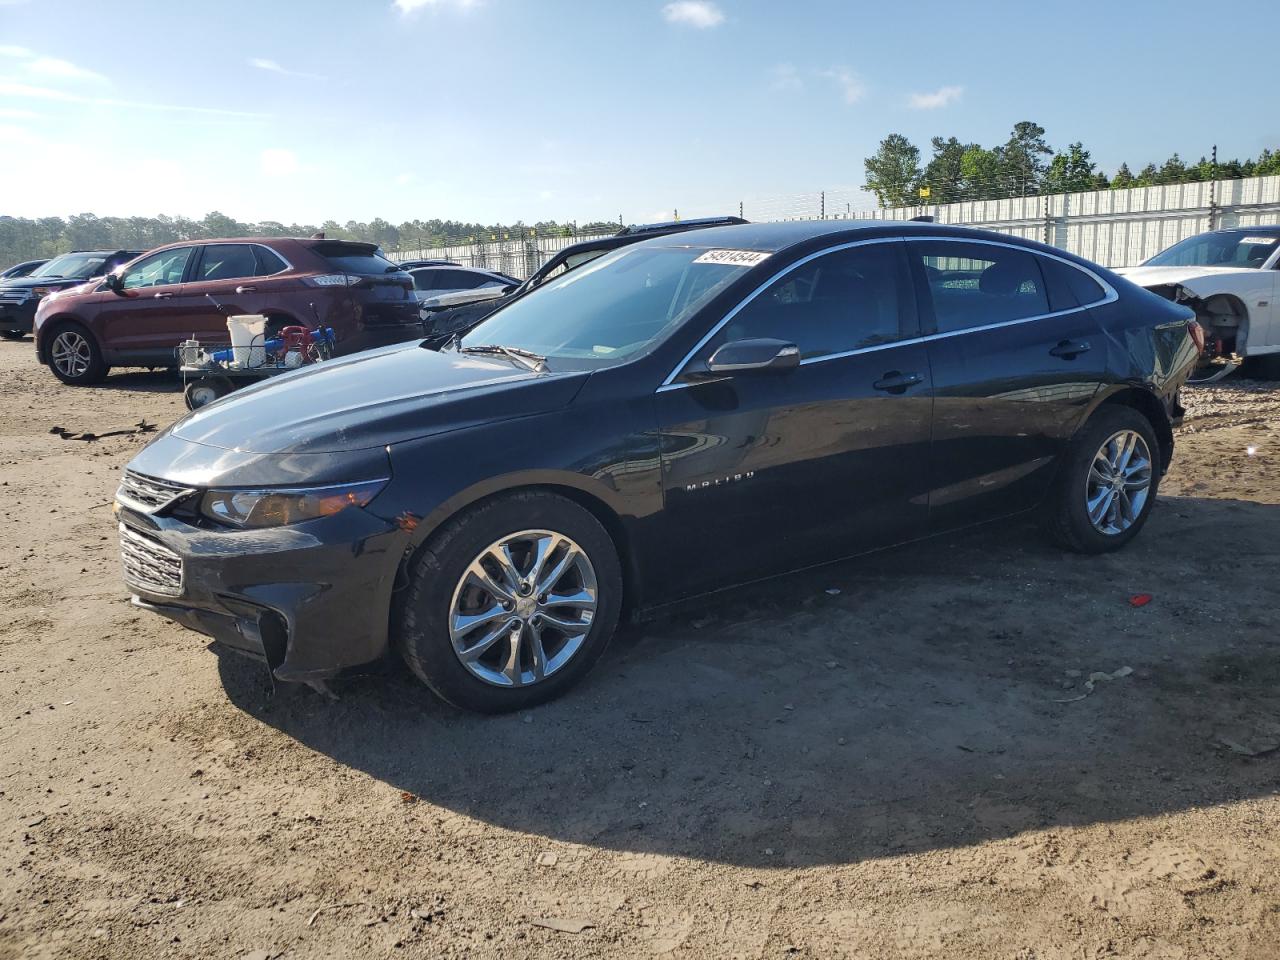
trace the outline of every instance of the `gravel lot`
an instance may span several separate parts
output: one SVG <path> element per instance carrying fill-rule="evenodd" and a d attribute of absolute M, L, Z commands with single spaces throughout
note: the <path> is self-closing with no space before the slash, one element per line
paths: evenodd
<path fill-rule="evenodd" d="M 172 375 L 115 373 L 101 389 L 66 389 L 38 366 L 30 343 L 0 343 L 0 719 L 0 958 L 676 957 L 1220 958 L 1280 957 L 1280 602 L 1280 388 L 1244 380 L 1188 392 L 1190 414 L 1152 522 L 1129 551 L 1100 559 L 1061 555 L 1028 526 L 980 532 L 894 551 L 738 592 L 626 631 L 585 685 L 565 700 L 525 715 L 488 719 L 453 713 L 399 671 L 340 683 L 334 703 L 305 688 L 271 693 L 260 666 L 214 653 L 198 635 L 132 609 L 120 582 L 109 504 L 120 469 L 146 438 L 62 439 L 51 428 L 101 434 L 145 420 L 164 424 L 184 411 Z"/>

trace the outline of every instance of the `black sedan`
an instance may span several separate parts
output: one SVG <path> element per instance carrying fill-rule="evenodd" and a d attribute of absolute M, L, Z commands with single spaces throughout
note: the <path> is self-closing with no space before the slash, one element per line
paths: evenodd
<path fill-rule="evenodd" d="M 620 249 L 515 301 L 441 352 L 403 344 L 316 366 L 234 394 L 177 422 L 140 453 L 125 472 L 117 503 L 126 582 L 137 603 L 265 660 L 276 679 L 318 683 L 398 649 L 414 673 L 450 703 L 482 711 L 515 710 L 557 695 L 579 680 L 600 656 L 621 616 L 730 585 L 999 518 L 1040 511 L 1052 536 L 1069 549 L 1093 554 L 1122 547 L 1145 525 L 1172 454 L 1180 388 L 1203 346 L 1190 312 L 1070 254 L 1017 238 L 929 224 L 844 221 L 733 226 L 657 238 Z"/>

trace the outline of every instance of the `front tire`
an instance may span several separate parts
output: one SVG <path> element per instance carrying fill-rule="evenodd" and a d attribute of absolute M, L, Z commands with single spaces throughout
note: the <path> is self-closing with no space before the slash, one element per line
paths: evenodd
<path fill-rule="evenodd" d="M 409 668 L 441 698 L 460 708 L 486 713 L 499 713 L 526 708 L 557 697 L 581 680 L 603 653 L 616 628 L 621 608 L 623 585 L 618 551 L 607 531 L 589 511 L 560 495 L 542 491 L 527 491 L 492 499 L 446 523 L 413 560 L 398 619 L 397 643 Z"/>
<path fill-rule="evenodd" d="M 1161 450 L 1152 424 L 1142 413 L 1128 406 L 1106 405 L 1096 411 L 1076 435 L 1067 454 L 1050 501 L 1048 523 L 1050 534 L 1059 545 L 1078 553 L 1095 554 L 1118 550 L 1132 540 L 1145 524 L 1154 505 L 1163 468 Z"/>
<path fill-rule="evenodd" d="M 64 383 L 79 386 L 100 383 L 109 371 L 95 338 L 83 327 L 77 323 L 64 322 L 56 326 L 49 334 L 48 365 L 56 377 Z"/>

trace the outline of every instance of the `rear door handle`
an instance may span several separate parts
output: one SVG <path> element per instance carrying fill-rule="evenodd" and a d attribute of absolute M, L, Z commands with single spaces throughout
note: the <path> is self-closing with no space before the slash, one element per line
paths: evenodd
<path fill-rule="evenodd" d="M 153 295 L 155 299 L 165 299 L 170 298 L 174 295 L 171 293 L 164 293 L 158 292 Z"/>
<path fill-rule="evenodd" d="M 924 378 L 920 374 L 912 372 L 908 373 L 903 373 L 899 371 L 890 371 L 872 384 L 874 389 L 895 394 L 902 394 L 910 387 L 922 382 Z"/>
<path fill-rule="evenodd" d="M 1091 348 L 1090 344 L 1086 341 L 1078 341 L 1062 340 L 1048 352 L 1053 356 L 1066 359 L 1072 359 L 1078 355 L 1088 352 Z"/>
<path fill-rule="evenodd" d="M 237 286 L 235 289 L 236 294 L 242 295 L 246 293 L 251 293 L 256 292 L 256 287 L 252 286 Z"/>

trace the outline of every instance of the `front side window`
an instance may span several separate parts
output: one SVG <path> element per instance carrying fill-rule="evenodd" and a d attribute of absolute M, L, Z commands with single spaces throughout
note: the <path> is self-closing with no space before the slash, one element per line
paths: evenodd
<path fill-rule="evenodd" d="M 901 338 L 903 309 L 910 295 L 899 242 L 869 244 L 833 252 L 813 259 L 791 271 L 747 303 L 703 349 L 707 356 L 724 343 L 742 339 L 769 338 L 795 344 L 805 359 L 893 342 Z"/>
<path fill-rule="evenodd" d="M 745 262 L 730 262 L 714 255 L 739 251 L 711 251 L 701 248 L 650 246 L 646 243 L 621 249 L 552 280 L 498 310 L 464 337 L 460 346 L 501 345 L 520 348 L 548 358 L 551 370 L 590 369 L 613 365 L 652 349 L 707 302 L 767 255 L 749 253 Z"/>
<path fill-rule="evenodd" d="M 181 283 L 189 260 L 195 248 L 185 247 L 162 251 L 147 257 L 139 261 L 122 276 L 122 285 L 123 289 L 130 289 L 171 285 Z"/>
<path fill-rule="evenodd" d="M 104 255 L 74 253 L 59 256 L 37 268 L 29 275 L 33 278 L 68 279 L 87 279 L 95 275 L 106 259 Z"/>
<path fill-rule="evenodd" d="M 922 265 L 931 298 L 938 332 L 945 333 L 1035 317 L 1049 313 L 1050 306 L 1038 257 L 1027 251 L 1004 246 L 963 241 L 922 240 L 909 242 L 911 254 Z"/>
<path fill-rule="evenodd" d="M 197 278 L 203 281 L 213 281 L 249 278 L 257 275 L 258 264 L 252 246 L 245 244 L 214 244 L 204 247 Z"/>
<path fill-rule="evenodd" d="M 1183 240 L 1146 261 L 1144 266 L 1214 266 L 1253 269 L 1260 268 L 1280 244 L 1280 235 L 1242 228 L 1202 234 Z"/>

